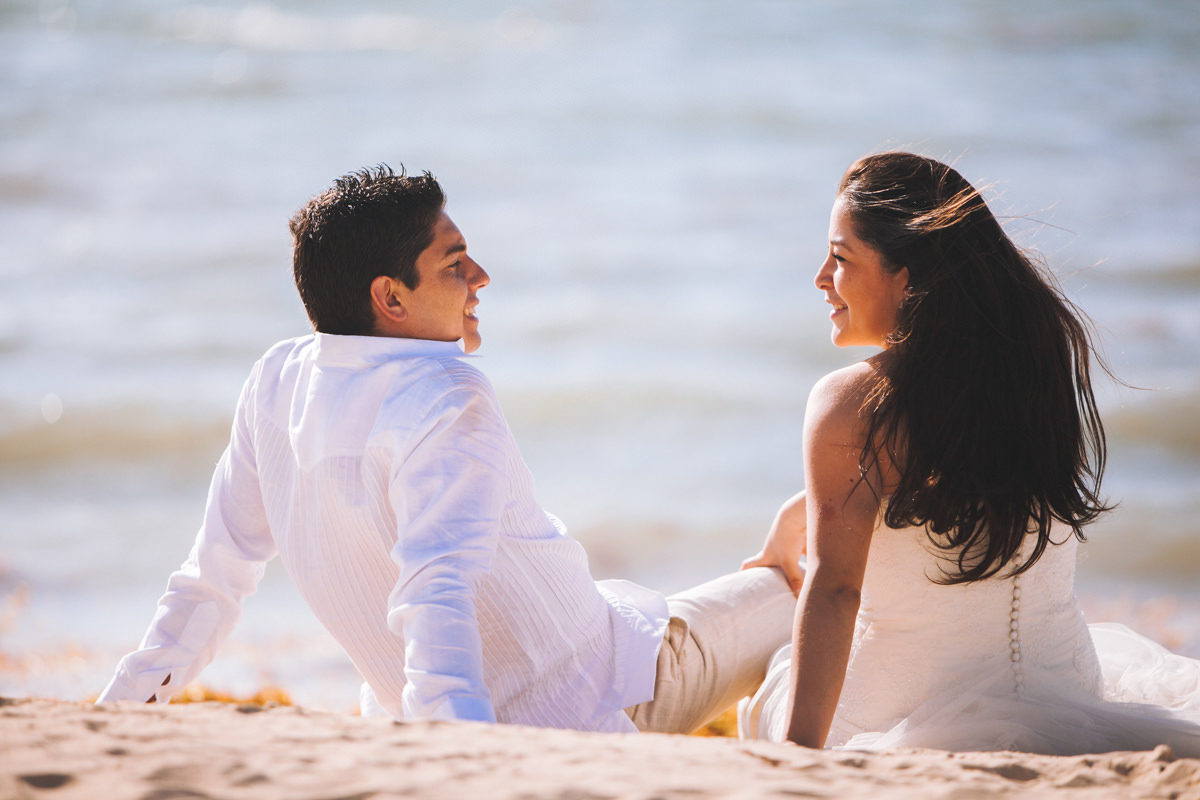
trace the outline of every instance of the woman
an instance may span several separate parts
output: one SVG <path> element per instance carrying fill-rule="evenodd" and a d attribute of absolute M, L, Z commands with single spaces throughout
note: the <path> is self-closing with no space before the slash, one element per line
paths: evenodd
<path fill-rule="evenodd" d="M 808 398 L 804 434 L 806 490 L 784 504 L 761 552 L 745 566 L 781 565 L 799 591 L 792 645 L 778 654 L 765 684 L 738 714 L 741 734 L 793 741 L 811 747 L 872 748 L 918 746 L 960 750 L 1007 749 L 1066 754 L 1171 745 L 1181 754 L 1200 755 L 1200 663 L 1173 655 L 1121 626 L 1086 626 L 1073 598 L 1075 551 L 1086 526 L 1109 508 L 1099 494 L 1106 442 L 1090 381 L 1089 329 L 1041 268 L 1010 241 L 978 192 L 951 167 L 908 153 L 884 153 L 860 159 L 844 174 L 831 215 L 828 255 L 815 280 L 831 307 L 834 345 L 876 345 L 881 353 L 821 378 Z M 806 552 L 807 573 L 796 566 Z"/>

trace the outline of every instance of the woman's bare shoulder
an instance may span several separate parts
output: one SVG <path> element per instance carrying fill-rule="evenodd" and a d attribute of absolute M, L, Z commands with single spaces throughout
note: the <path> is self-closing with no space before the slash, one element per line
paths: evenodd
<path fill-rule="evenodd" d="M 881 378 L 876 363 L 863 361 L 829 373 L 817 382 L 810 395 L 805 414 L 804 433 L 808 495 L 823 498 L 820 508 L 840 508 L 839 516 L 852 512 L 869 530 L 878 514 L 880 499 L 892 476 L 891 461 L 884 455 L 863 461 L 870 425 L 868 399 Z M 870 541 L 869 534 L 863 541 L 864 549 Z M 870 487 L 868 491 L 857 491 L 864 486 Z M 868 473 L 864 473 L 864 465 L 869 466 Z"/>
<path fill-rule="evenodd" d="M 877 384 L 879 378 L 878 367 L 870 361 L 860 361 L 829 373 L 816 382 L 809 395 L 806 417 L 814 421 L 858 427 L 863 419 L 862 410 L 864 401 Z"/>

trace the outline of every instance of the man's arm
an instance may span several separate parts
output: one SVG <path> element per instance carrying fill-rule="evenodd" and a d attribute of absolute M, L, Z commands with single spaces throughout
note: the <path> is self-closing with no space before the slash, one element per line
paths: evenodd
<path fill-rule="evenodd" d="M 240 618 L 242 601 L 256 589 L 268 562 L 276 552 L 263 509 L 247 416 L 247 401 L 258 367 L 245 385 L 236 413 L 230 442 L 216 467 L 209 491 L 204 520 L 187 561 L 169 578 L 166 592 L 159 601 L 157 612 L 138 649 L 124 657 L 98 702 L 125 700 L 166 702 L 174 692 L 188 683 L 211 661 Z"/>
<path fill-rule="evenodd" d="M 406 717 L 495 722 L 495 715 L 489 693 L 483 681 L 483 653 L 476 608 L 480 583 L 490 570 L 499 538 L 500 520 L 507 494 L 510 435 L 487 381 L 474 370 L 455 371 L 460 383 L 447 399 L 429 431 L 395 473 L 390 491 L 400 528 L 392 556 L 400 568 L 399 580 L 389 600 L 388 628 L 405 640 L 405 686 L 402 703 Z"/>

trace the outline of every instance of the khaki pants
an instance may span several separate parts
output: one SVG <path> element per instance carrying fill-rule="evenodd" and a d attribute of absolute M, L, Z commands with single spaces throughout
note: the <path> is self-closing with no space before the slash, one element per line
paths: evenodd
<path fill-rule="evenodd" d="M 654 699 L 625 710 L 641 731 L 667 733 L 689 733 L 710 722 L 743 697 L 754 693 L 763 680 L 773 653 L 790 638 L 796 600 L 779 569 L 753 568 L 721 577 L 667 598 L 671 617 L 658 660 Z"/>

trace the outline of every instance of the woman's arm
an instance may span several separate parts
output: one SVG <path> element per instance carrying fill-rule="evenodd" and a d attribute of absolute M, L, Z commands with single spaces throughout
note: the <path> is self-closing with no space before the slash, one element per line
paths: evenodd
<path fill-rule="evenodd" d="M 804 451 L 807 492 L 807 538 L 808 572 L 797 607 L 793 632 L 790 698 L 792 711 L 787 738 L 797 744 L 818 748 L 824 746 L 835 712 L 845 676 L 871 538 L 879 510 L 882 482 L 877 475 L 868 475 L 871 486 L 861 480 L 860 454 L 865 437 L 865 425 L 858 412 L 873 369 L 865 362 L 834 372 L 819 381 L 810 394 L 805 416 Z"/>

